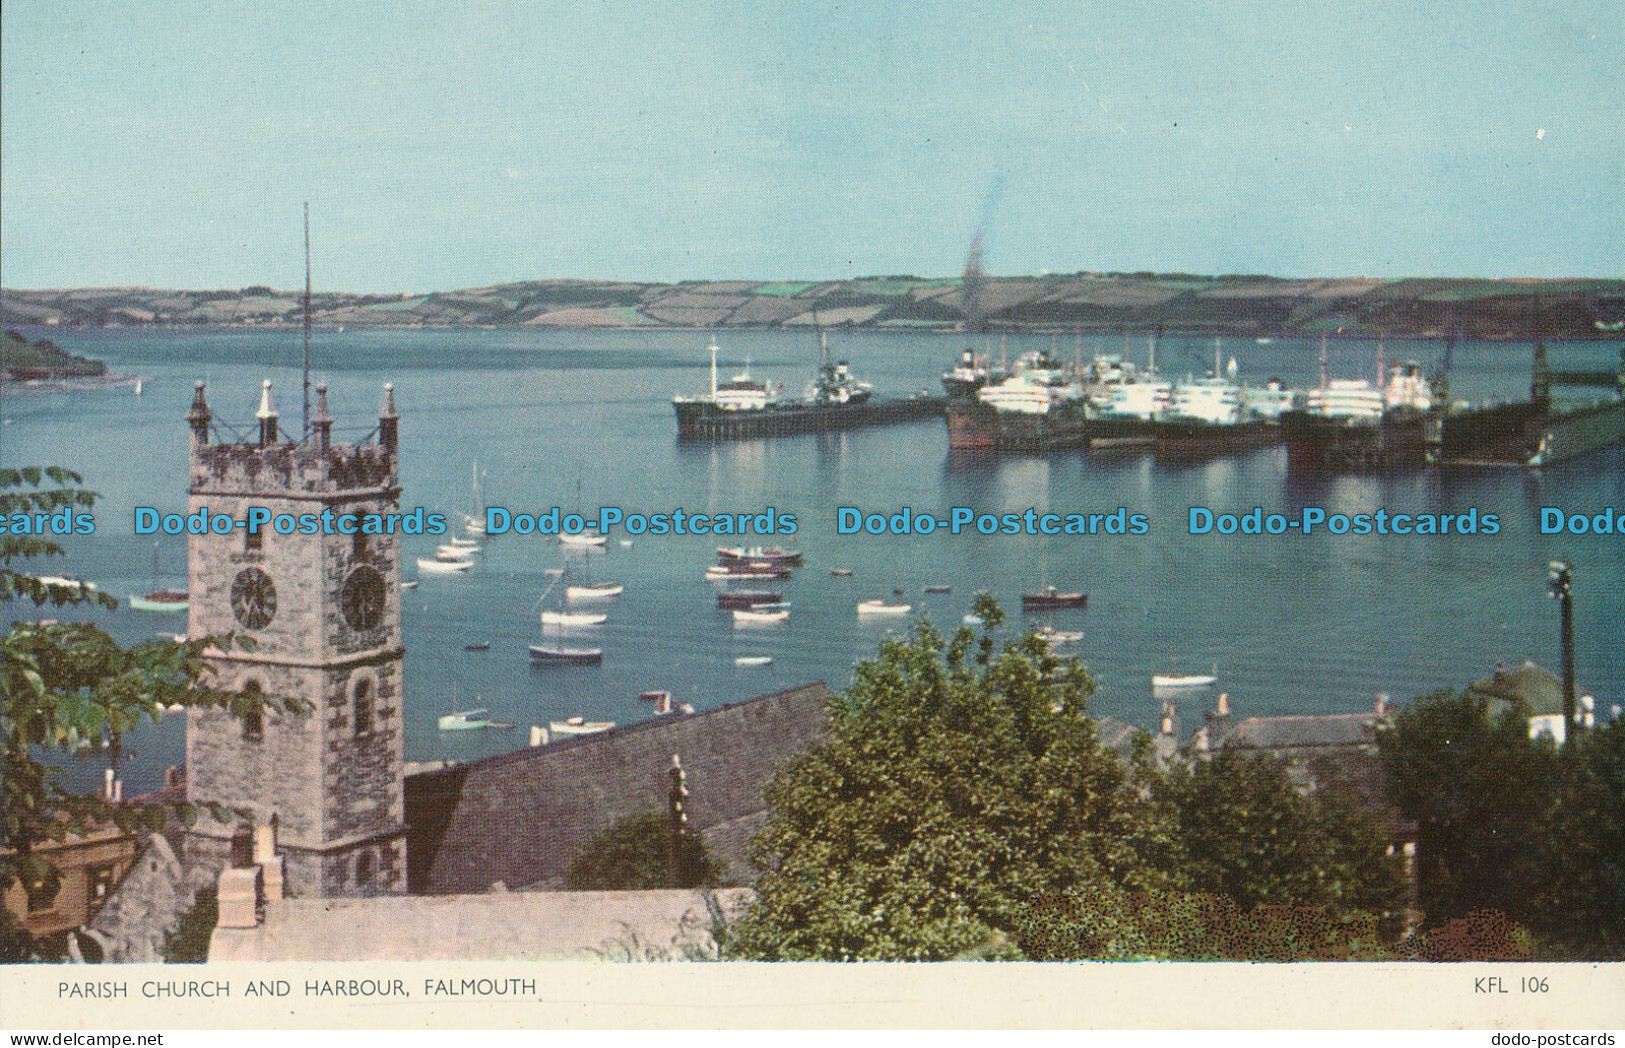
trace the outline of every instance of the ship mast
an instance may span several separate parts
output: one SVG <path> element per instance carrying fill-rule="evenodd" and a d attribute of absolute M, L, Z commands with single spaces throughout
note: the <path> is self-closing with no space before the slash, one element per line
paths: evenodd
<path fill-rule="evenodd" d="M 1388 406 L 1388 393 L 1385 378 L 1386 367 L 1385 346 L 1384 342 L 1379 338 L 1377 350 L 1377 387 L 1381 392 L 1384 409 Z"/>
<path fill-rule="evenodd" d="M 829 359 L 827 344 L 827 336 L 821 324 L 815 298 L 811 310 L 816 333 L 819 340 L 821 373 L 826 373 L 828 369 Z"/>
<path fill-rule="evenodd" d="M 311 406 L 310 356 L 312 283 L 311 278 L 310 213 L 309 204 L 307 200 L 304 204 L 304 223 L 306 278 L 303 306 L 303 416 L 302 441 L 309 439 Z"/>

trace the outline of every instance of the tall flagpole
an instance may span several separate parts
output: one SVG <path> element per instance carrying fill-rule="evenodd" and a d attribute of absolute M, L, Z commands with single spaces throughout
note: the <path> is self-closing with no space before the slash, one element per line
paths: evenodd
<path fill-rule="evenodd" d="M 308 201 L 304 205 L 304 225 L 306 265 L 306 280 L 303 304 L 303 421 L 302 440 L 308 440 L 310 433 L 310 369 L 311 295 L 310 209 Z"/>

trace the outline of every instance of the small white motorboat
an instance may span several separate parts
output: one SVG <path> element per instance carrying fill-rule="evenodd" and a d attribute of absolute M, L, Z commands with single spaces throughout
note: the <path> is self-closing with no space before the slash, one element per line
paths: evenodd
<path fill-rule="evenodd" d="M 565 545 L 584 547 L 601 547 L 607 543 L 607 537 L 593 532 L 583 532 L 575 534 L 563 533 L 559 534 L 559 541 Z"/>
<path fill-rule="evenodd" d="M 476 546 L 464 546 L 450 544 L 437 546 L 436 559 L 445 560 L 463 560 L 472 558 L 480 549 Z"/>
<path fill-rule="evenodd" d="M 763 562 L 708 566 L 706 570 L 706 577 L 713 581 L 773 579 L 790 577 L 790 569 Z"/>
<path fill-rule="evenodd" d="M 540 665 L 596 665 L 602 662 L 603 649 L 595 647 L 569 647 L 554 645 L 528 645 L 530 662 Z"/>
<path fill-rule="evenodd" d="M 754 547 L 748 548 L 741 547 L 719 547 L 717 551 L 721 562 L 726 563 L 759 561 L 782 565 L 790 565 L 799 564 L 803 558 L 803 552 L 776 547 Z"/>
<path fill-rule="evenodd" d="M 549 727 L 553 735 L 582 735 L 606 731 L 615 727 L 615 721 L 588 721 L 580 716 L 573 716 L 561 721 L 551 721 Z"/>
<path fill-rule="evenodd" d="M 1190 689 L 1206 687 L 1216 683 L 1217 675 L 1167 675 L 1160 674 L 1152 676 L 1154 690 L 1173 690 Z"/>
<path fill-rule="evenodd" d="M 583 600 L 606 599 L 621 595 L 624 591 L 624 585 L 617 583 L 596 585 L 572 585 L 566 586 L 565 595 L 567 600 Z"/>
<path fill-rule="evenodd" d="M 416 563 L 421 575 L 439 575 L 456 573 L 470 570 L 474 564 L 471 560 L 454 559 L 450 560 L 417 558 Z"/>
<path fill-rule="evenodd" d="M 464 730 L 471 730 L 485 728 L 490 724 L 488 717 L 489 710 L 485 708 L 476 708 L 440 716 L 437 721 L 439 729 L 443 731 Z"/>
<path fill-rule="evenodd" d="M 743 625 L 756 625 L 781 623 L 787 620 L 790 614 L 788 609 L 779 609 L 764 611 L 754 609 L 738 608 L 732 610 L 733 620 L 736 626 Z"/>
<path fill-rule="evenodd" d="M 984 620 L 980 616 L 973 614 L 967 614 L 962 617 L 962 624 L 968 626 L 979 626 L 984 624 Z"/>
<path fill-rule="evenodd" d="M 601 625 L 607 620 L 607 615 L 602 613 L 572 612 L 544 610 L 541 614 L 541 622 L 544 626 L 549 625 L 560 627 L 587 627 Z"/>
<path fill-rule="evenodd" d="M 768 656 L 743 656 L 734 658 L 734 664 L 739 667 L 761 667 L 771 665 L 773 661 L 772 657 Z"/>
<path fill-rule="evenodd" d="M 407 580 L 409 581 L 403 581 L 400 585 L 401 590 L 415 589 L 418 585 L 418 580 Z"/>
<path fill-rule="evenodd" d="M 1040 638 L 1053 645 L 1058 645 L 1070 643 L 1081 640 L 1084 635 L 1082 631 L 1073 631 L 1059 630 L 1046 627 L 1035 631 Z"/>
<path fill-rule="evenodd" d="M 899 616 L 908 614 L 911 610 L 911 605 L 904 603 L 889 603 L 881 599 L 874 599 L 857 604 L 857 611 L 860 616 Z"/>

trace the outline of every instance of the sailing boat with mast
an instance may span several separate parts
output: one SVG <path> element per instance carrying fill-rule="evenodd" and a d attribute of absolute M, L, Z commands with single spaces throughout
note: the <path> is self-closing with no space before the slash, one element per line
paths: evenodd
<path fill-rule="evenodd" d="M 583 585 L 567 585 L 565 593 L 567 601 L 610 599 L 621 595 L 624 591 L 624 583 L 607 583 L 597 584 L 590 582 Z"/>
<path fill-rule="evenodd" d="M 542 625 L 563 628 L 578 628 L 602 625 L 607 619 L 607 614 L 596 612 L 574 612 L 561 609 L 549 609 L 541 611 L 540 620 Z M 571 588 L 568 584 L 568 571 L 554 579 L 537 603 L 542 603 L 562 579 L 566 581 L 566 596 Z"/>
<path fill-rule="evenodd" d="M 528 646 L 531 662 L 539 664 L 574 665 L 592 665 L 602 661 L 603 651 L 602 647 L 568 645 L 562 642 L 565 628 L 597 626 L 607 620 L 606 614 L 545 610 L 541 612 L 542 640 L 540 644 Z M 538 600 L 537 605 L 545 603 L 553 589 L 565 575 L 560 574 L 549 586 Z"/>
<path fill-rule="evenodd" d="M 574 533 L 568 533 L 561 530 L 559 540 L 563 545 L 579 547 L 603 547 L 607 542 L 607 537 L 595 530 L 589 529 Z M 581 512 L 582 506 L 582 483 L 579 475 L 576 490 L 576 506 L 578 511 L 577 516 L 585 515 Z"/>
<path fill-rule="evenodd" d="M 477 460 L 472 463 L 472 489 L 474 504 L 478 516 L 464 514 L 465 526 L 469 534 L 486 534 L 486 510 Z"/>
<path fill-rule="evenodd" d="M 144 596 L 130 595 L 129 604 L 132 610 L 156 613 L 181 613 L 189 611 L 189 594 L 184 591 L 159 588 L 159 544 L 155 543 L 153 549 L 152 581 L 153 589 Z"/>

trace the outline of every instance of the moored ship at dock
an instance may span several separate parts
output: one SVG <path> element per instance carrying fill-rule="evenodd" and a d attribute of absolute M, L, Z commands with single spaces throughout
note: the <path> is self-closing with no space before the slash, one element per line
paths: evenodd
<path fill-rule="evenodd" d="M 925 395 L 902 398 L 873 397 L 871 384 L 854 378 L 846 361 L 830 362 L 826 349 L 814 382 L 805 399 L 783 399 L 775 396 L 768 384 L 752 379 L 747 372 L 722 385 L 717 380 L 717 345 L 713 342 L 711 350 L 711 392 L 699 397 L 673 397 L 680 438 L 727 439 L 785 435 L 905 422 L 941 414 L 945 398 Z"/>
<path fill-rule="evenodd" d="M 1215 339 L 1213 372 L 1202 379 L 1187 378 L 1174 384 L 1166 408 L 1156 420 L 1154 431 L 1156 454 L 1171 458 L 1201 458 L 1271 446 L 1281 441 L 1280 415 L 1291 407 L 1294 396 L 1279 379 L 1271 379 L 1262 387 L 1247 386 L 1241 381 L 1239 365 L 1233 356 L 1221 371 L 1221 343 Z"/>
<path fill-rule="evenodd" d="M 1388 368 L 1381 388 L 1364 379 L 1328 380 L 1325 375 L 1325 345 L 1322 341 L 1322 378 L 1320 386 L 1306 393 L 1304 406 L 1283 412 L 1279 419 L 1292 468 L 1331 471 L 1419 466 L 1438 462 L 1443 440 L 1443 408 L 1434 399 L 1432 385 L 1415 361 Z M 1379 374 L 1383 371 L 1379 350 Z"/>
<path fill-rule="evenodd" d="M 1617 371 L 1553 371 L 1548 367 L 1544 343 L 1535 347 L 1530 400 L 1468 407 L 1450 413 L 1443 421 L 1442 458 L 1448 463 L 1463 464 L 1544 466 L 1625 442 L 1625 347 Z M 1612 395 L 1588 402 L 1559 404 L 1552 399 L 1552 385 L 1612 389 Z"/>
<path fill-rule="evenodd" d="M 1002 451 L 1044 451 L 1067 447 L 1088 446 L 1086 390 L 1067 369 L 1040 352 L 1023 355 L 1009 375 L 998 382 L 980 387 L 973 396 L 951 398 L 946 411 L 950 450 L 984 449 Z"/>
<path fill-rule="evenodd" d="M 1087 432 L 1091 447 L 1118 447 L 1150 444 L 1156 437 L 1155 421 L 1166 412 L 1172 395 L 1172 385 L 1155 371 L 1153 347 L 1150 362 L 1143 370 L 1117 356 L 1100 356 L 1091 363 L 1086 380 L 1088 423 Z"/>
<path fill-rule="evenodd" d="M 943 373 L 942 380 L 945 394 L 950 398 L 973 398 L 983 387 L 1001 382 L 1009 376 L 1008 369 L 992 364 L 985 354 L 978 354 L 973 348 L 966 348 L 956 366 Z"/>

